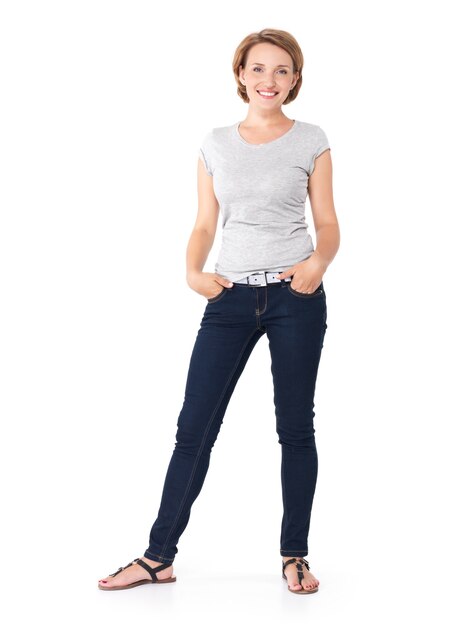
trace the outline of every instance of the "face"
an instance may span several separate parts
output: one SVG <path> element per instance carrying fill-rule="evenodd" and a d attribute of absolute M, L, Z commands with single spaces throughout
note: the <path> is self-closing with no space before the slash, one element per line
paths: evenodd
<path fill-rule="evenodd" d="M 239 67 L 239 77 L 242 83 L 246 86 L 247 94 L 251 104 L 255 103 L 264 108 L 273 108 L 280 107 L 297 81 L 299 74 L 293 71 L 293 60 L 287 51 L 273 44 L 264 42 L 254 45 L 248 52 L 245 68 Z"/>

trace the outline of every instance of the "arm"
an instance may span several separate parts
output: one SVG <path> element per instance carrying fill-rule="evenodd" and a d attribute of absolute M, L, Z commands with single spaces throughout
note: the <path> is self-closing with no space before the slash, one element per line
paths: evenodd
<path fill-rule="evenodd" d="M 187 270 L 187 278 L 188 282 L 193 274 L 202 272 L 206 261 L 212 247 L 216 232 L 219 212 L 219 206 L 213 190 L 213 178 L 206 172 L 200 156 L 198 160 L 197 179 L 198 201 L 198 211 L 194 227 L 189 240 L 187 248 L 186 260 Z"/>
<path fill-rule="evenodd" d="M 208 174 L 200 157 L 199 156 L 197 174 L 198 200 L 198 211 L 195 223 L 187 246 L 186 259 L 187 270 L 186 275 L 188 285 L 197 292 L 209 298 L 220 293 L 220 285 L 231 286 L 231 282 L 214 273 L 202 272 L 216 236 L 219 211 L 219 205 L 213 189 L 213 177 Z"/>
<path fill-rule="evenodd" d="M 330 149 L 323 152 L 315 161 L 315 168 L 309 179 L 308 190 L 316 234 L 316 248 L 309 260 L 323 267 L 325 271 L 334 258 L 339 248 L 340 242 L 340 231 L 334 205 L 332 179 L 332 165 Z"/>

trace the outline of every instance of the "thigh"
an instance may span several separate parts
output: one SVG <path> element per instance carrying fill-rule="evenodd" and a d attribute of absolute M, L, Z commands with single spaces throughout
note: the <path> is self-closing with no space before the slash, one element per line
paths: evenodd
<path fill-rule="evenodd" d="M 315 386 L 326 327 L 327 313 L 326 296 L 324 290 L 319 288 L 315 294 L 303 297 L 293 293 L 289 284 L 282 291 L 283 304 L 281 316 L 266 327 L 272 364 L 271 366 L 274 386 L 274 400 L 277 407 L 285 407 L 310 408 L 313 404 Z"/>
<path fill-rule="evenodd" d="M 184 405 L 178 420 L 178 426 L 193 435 L 202 433 L 214 421 L 221 422 L 227 403 L 253 349 L 262 334 L 253 321 L 239 315 L 231 298 L 226 295 L 216 302 L 207 304 L 191 354 L 185 389 Z"/>

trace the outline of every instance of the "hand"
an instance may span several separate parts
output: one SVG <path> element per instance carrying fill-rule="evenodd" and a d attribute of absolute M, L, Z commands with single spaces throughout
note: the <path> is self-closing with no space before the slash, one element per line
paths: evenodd
<path fill-rule="evenodd" d="M 316 257 L 314 252 L 311 257 L 290 267 L 279 274 L 275 276 L 280 279 L 284 278 L 294 276 L 290 283 L 293 290 L 302 293 L 310 294 L 315 292 L 320 285 L 326 269 L 325 264 L 318 258 Z"/>
<path fill-rule="evenodd" d="M 221 287 L 231 288 L 234 284 L 229 280 L 216 273 L 206 272 L 194 272 L 187 276 L 188 285 L 195 291 L 207 299 L 213 298 L 222 292 Z"/>

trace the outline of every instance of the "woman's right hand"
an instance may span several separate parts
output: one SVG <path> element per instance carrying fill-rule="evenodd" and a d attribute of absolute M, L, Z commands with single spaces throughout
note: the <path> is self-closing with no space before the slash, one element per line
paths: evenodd
<path fill-rule="evenodd" d="M 222 287 L 230 288 L 234 284 L 229 280 L 216 273 L 206 272 L 193 272 L 187 276 L 188 285 L 195 291 L 207 299 L 213 298 L 222 292 Z"/>

